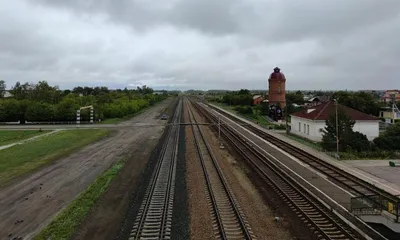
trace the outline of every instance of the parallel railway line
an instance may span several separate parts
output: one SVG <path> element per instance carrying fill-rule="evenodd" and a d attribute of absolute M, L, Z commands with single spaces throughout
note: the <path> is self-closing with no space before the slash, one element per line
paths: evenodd
<path fill-rule="evenodd" d="M 363 197 L 362 200 L 363 201 L 372 208 L 388 210 L 389 203 L 392 204 L 393 208 L 389 213 L 394 214 L 397 222 L 399 219 L 400 198 L 357 177 L 352 174 L 316 157 L 311 154 L 292 145 L 247 123 L 224 112 L 210 105 L 207 105 L 211 108 L 243 126 L 252 132 L 290 154 L 328 177 L 332 181 L 350 191 L 358 197 Z"/>
<path fill-rule="evenodd" d="M 130 235 L 129 240 L 138 239 L 171 239 L 172 215 L 173 202 L 174 198 L 175 179 L 179 132 L 179 125 L 175 126 L 170 126 L 166 140 L 162 148 L 158 163 L 151 177 L 150 183 L 146 190 L 145 196 L 142 202 L 138 213 L 135 219 Z M 182 105 L 182 101 L 180 101 L 177 107 L 172 121 L 176 123 L 180 120 Z"/>
<path fill-rule="evenodd" d="M 196 145 L 204 175 L 210 208 L 213 216 L 214 234 L 218 239 L 255 239 L 254 235 L 251 230 L 249 225 L 246 220 L 221 170 L 210 147 L 207 142 L 199 125 L 197 125 L 197 121 L 191 109 L 191 104 L 187 101 L 187 108 L 191 124 L 192 123 L 196 123 L 192 125 L 192 130 Z"/>
<path fill-rule="evenodd" d="M 236 151 L 244 158 L 270 187 L 287 205 L 295 214 L 312 232 L 317 239 L 364 239 L 355 230 L 351 228 L 344 222 L 334 214 L 324 205 L 316 199 L 308 192 L 302 188 L 302 186 L 289 176 L 261 153 L 250 145 L 234 130 L 230 127 L 226 125 L 221 125 L 221 134 L 234 146 Z M 211 122 L 217 123 L 217 117 L 195 103 L 195 106 L 200 113 Z"/>

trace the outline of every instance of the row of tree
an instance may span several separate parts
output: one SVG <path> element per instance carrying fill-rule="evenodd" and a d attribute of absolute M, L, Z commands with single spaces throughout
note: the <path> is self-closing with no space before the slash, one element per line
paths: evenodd
<path fill-rule="evenodd" d="M 245 89 L 241 89 L 240 91 L 234 92 L 229 92 L 223 95 L 221 102 L 226 104 L 229 105 L 234 105 L 249 106 L 253 106 L 253 99 L 252 95 L 249 90 Z"/>
<path fill-rule="evenodd" d="M 18 82 L 10 91 L 14 97 L 0 100 L 0 122 L 31 121 L 35 122 L 66 121 L 76 121 L 76 111 L 85 106 L 91 105 L 94 107 L 95 119 L 118 118 L 137 113 L 140 110 L 164 99 L 169 95 L 165 94 L 153 94 L 153 89 L 146 87 L 130 90 L 126 89 L 122 90 L 110 90 L 106 87 L 77 87 L 72 90 L 59 90 L 58 87 L 49 86 L 47 82 L 43 81 L 36 84 L 29 83 L 21 84 Z M 83 120 L 89 120 L 89 110 L 83 110 L 81 113 Z"/>

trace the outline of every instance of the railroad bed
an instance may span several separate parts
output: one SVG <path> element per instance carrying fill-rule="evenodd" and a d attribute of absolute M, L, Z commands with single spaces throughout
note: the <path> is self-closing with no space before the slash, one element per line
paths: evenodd
<path fill-rule="evenodd" d="M 192 123 L 196 123 L 192 125 L 192 130 L 204 175 L 210 210 L 212 215 L 214 228 L 214 234 L 217 239 L 255 239 L 254 235 L 251 230 L 249 225 L 245 219 L 244 215 L 240 209 L 240 207 L 231 190 L 214 156 L 210 147 L 207 142 L 199 125 L 191 109 L 191 104 L 187 101 L 187 108 L 191 124 Z"/>
<path fill-rule="evenodd" d="M 220 110 L 209 104 L 208 105 L 209 107 L 222 114 L 232 120 L 240 124 L 247 129 L 290 154 L 325 175 L 331 180 L 340 186 L 348 190 L 358 197 L 354 199 L 360 202 L 362 207 L 369 211 L 372 209 L 384 210 L 394 215 L 397 222 L 399 219 L 400 198 L 357 177 L 329 163 L 318 158 L 313 155 L 286 142 L 270 134 L 235 117 Z"/>
<path fill-rule="evenodd" d="M 145 196 L 142 202 L 138 213 L 135 219 L 129 238 L 130 240 L 137 239 L 171 239 L 172 212 L 174 197 L 175 180 L 179 133 L 180 125 L 175 125 L 170 127 L 166 140 L 162 148 L 158 162 L 154 171 L 151 177 L 150 183 L 146 190 Z M 182 100 L 180 100 L 176 109 L 172 122 L 178 123 L 181 116 Z"/>
<path fill-rule="evenodd" d="M 221 124 L 221 133 L 235 149 L 253 168 L 271 189 L 278 195 L 297 217 L 297 219 L 303 223 L 306 228 L 310 229 L 314 236 L 318 239 L 364 239 L 359 233 L 350 227 L 333 213 L 330 210 L 298 183 L 283 171 L 268 158 L 258 151 L 256 147 L 252 146 L 243 139 L 240 134 L 226 124 Z M 216 116 L 197 104 L 194 105 L 200 113 L 211 122 L 217 123 L 218 119 Z M 219 126 L 213 125 L 215 129 Z"/>

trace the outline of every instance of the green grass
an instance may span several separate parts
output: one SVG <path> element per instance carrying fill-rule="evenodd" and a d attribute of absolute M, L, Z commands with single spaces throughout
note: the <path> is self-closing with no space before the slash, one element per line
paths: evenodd
<path fill-rule="evenodd" d="M 41 132 L 38 130 L 0 130 L 0 146 L 2 146 L 10 144 L 24 140 L 35 136 L 49 132 L 50 131 L 41 131 Z"/>
<path fill-rule="evenodd" d="M 69 239 L 87 215 L 89 211 L 96 203 L 100 197 L 107 189 L 111 182 L 117 174 L 124 164 L 124 160 L 120 160 L 120 161 L 104 172 L 83 192 L 64 210 L 46 227 L 37 235 L 34 238 L 34 240 L 59 239 Z"/>
<path fill-rule="evenodd" d="M 320 151 L 322 151 L 322 149 L 321 145 L 317 142 L 315 142 L 305 138 L 303 138 L 294 134 L 290 134 L 282 133 L 282 135 L 283 135 L 302 144 L 317 150 Z"/>
<path fill-rule="evenodd" d="M 102 124 L 116 124 L 128 119 L 130 118 L 128 117 L 126 118 L 110 118 L 105 120 L 99 123 Z"/>
<path fill-rule="evenodd" d="M 42 137 L 30 142 L 8 148 L 0 151 L 0 186 L 14 178 L 32 171 L 46 164 L 48 164 L 57 159 L 67 155 L 92 142 L 108 135 L 109 130 L 99 129 L 82 129 L 78 130 L 73 130 L 63 131 Z"/>
<path fill-rule="evenodd" d="M 241 114 L 234 110 L 235 106 L 232 106 L 217 102 L 213 102 L 213 104 L 230 112 L 240 116 L 246 119 L 259 124 L 260 125 L 270 129 L 276 129 L 280 128 L 278 127 L 279 125 L 272 123 L 262 116 L 254 113 L 252 114 Z"/>

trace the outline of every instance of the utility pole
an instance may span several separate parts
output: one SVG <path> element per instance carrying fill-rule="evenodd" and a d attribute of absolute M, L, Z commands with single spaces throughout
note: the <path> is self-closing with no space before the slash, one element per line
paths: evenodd
<path fill-rule="evenodd" d="M 218 139 L 221 146 L 221 144 L 220 129 L 220 116 L 218 116 Z"/>
<path fill-rule="evenodd" d="M 395 94 L 393 94 L 391 95 L 392 101 L 392 120 L 391 120 L 394 125 L 396 117 L 395 112 L 395 106 L 396 106 L 395 102 L 396 98 L 395 99 Z"/>
<path fill-rule="evenodd" d="M 225 148 L 224 147 L 221 140 L 221 123 L 220 116 L 218 116 L 218 132 L 219 146 L 220 144 L 219 148 L 221 149 Z"/>
<path fill-rule="evenodd" d="M 338 98 L 336 98 L 335 101 L 336 118 L 336 143 L 337 147 L 336 145 L 337 149 L 336 149 L 337 151 L 337 158 L 339 158 L 339 144 L 338 129 L 338 111 L 337 107 L 338 103 Z"/>
<path fill-rule="evenodd" d="M 289 116 L 288 115 L 288 106 L 286 103 L 285 108 L 285 116 L 286 120 L 285 118 L 286 128 L 286 134 L 289 135 L 290 131 L 289 132 L 288 120 Z"/>

